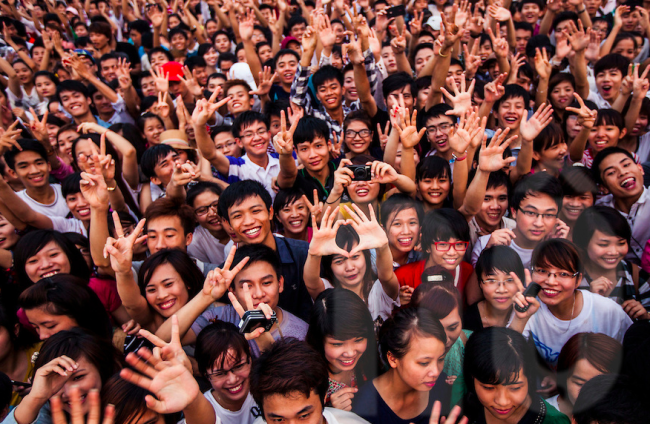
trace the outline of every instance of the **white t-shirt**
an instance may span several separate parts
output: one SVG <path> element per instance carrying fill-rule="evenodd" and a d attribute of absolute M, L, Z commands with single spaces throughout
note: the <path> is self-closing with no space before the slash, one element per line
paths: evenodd
<path fill-rule="evenodd" d="M 187 251 L 190 256 L 199 260 L 205 263 L 219 264 L 223 263 L 225 258 L 224 253 L 225 245 L 221 244 L 207 229 L 201 226 L 197 226 L 194 231 L 191 244 L 188 247 Z"/>
<path fill-rule="evenodd" d="M 370 424 L 366 420 L 351 412 L 329 407 L 325 407 L 323 410 L 323 416 L 327 423 L 328 424 Z M 254 422 L 254 424 L 265 424 L 266 422 L 263 417 L 258 417 Z"/>
<path fill-rule="evenodd" d="M 579 315 L 571 321 L 560 320 L 551 313 L 546 304 L 540 302 L 540 309 L 529 319 L 523 332 L 526 338 L 532 337 L 539 353 L 549 366 L 555 369 L 560 351 L 569 338 L 578 333 L 585 332 L 603 333 L 621 342 L 632 321 L 620 306 L 612 300 L 597 294 L 582 290 L 583 306 Z"/>
<path fill-rule="evenodd" d="M 72 232 L 76 233 L 81 234 L 86 237 L 88 236 L 86 228 L 82 221 L 75 218 L 64 218 L 51 216 L 50 219 L 53 225 L 53 229 L 61 233 Z"/>
<path fill-rule="evenodd" d="M 373 321 L 377 321 L 380 317 L 384 321 L 388 319 L 391 315 L 394 307 L 401 307 L 400 303 L 399 296 L 394 300 L 385 292 L 380 281 L 376 280 L 371 289 L 368 295 L 368 308 L 371 314 Z M 327 279 L 322 279 L 326 289 L 335 288 Z"/>
<path fill-rule="evenodd" d="M 532 257 L 532 253 L 534 249 L 526 249 L 518 246 L 513 239 L 510 244 L 509 247 L 513 249 L 519 256 L 523 264 L 524 268 L 530 268 Z M 491 236 L 491 234 L 479 237 L 474 246 L 472 252 L 471 263 L 474 268 L 482 252 L 486 247 Z"/>
<path fill-rule="evenodd" d="M 257 405 L 250 393 L 248 393 L 246 400 L 239 411 L 231 411 L 224 408 L 216 401 L 210 390 L 207 390 L 204 394 L 212 406 L 215 411 L 216 419 L 216 424 L 222 423 L 223 424 L 252 424 L 256 418 L 254 414 L 258 409 Z"/>
<path fill-rule="evenodd" d="M 55 194 L 55 199 L 52 204 L 46 205 L 38 202 L 33 199 L 23 190 L 15 193 L 24 201 L 34 210 L 49 217 L 54 217 L 56 216 L 64 218 L 70 213 L 70 211 L 62 194 L 61 187 L 59 184 L 51 184 L 51 186 L 54 190 Z"/>

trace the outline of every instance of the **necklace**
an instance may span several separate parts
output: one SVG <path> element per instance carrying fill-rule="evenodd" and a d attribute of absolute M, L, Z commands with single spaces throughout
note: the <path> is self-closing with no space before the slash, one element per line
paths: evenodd
<path fill-rule="evenodd" d="M 576 293 L 574 290 L 574 295 L 572 308 L 568 326 L 567 327 L 563 334 L 566 334 L 568 331 L 570 329 L 573 317 L 576 300 Z"/>

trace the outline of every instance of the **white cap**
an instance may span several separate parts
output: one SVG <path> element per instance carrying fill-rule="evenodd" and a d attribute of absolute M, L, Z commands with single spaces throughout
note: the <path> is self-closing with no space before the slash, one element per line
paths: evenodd
<path fill-rule="evenodd" d="M 432 16 L 427 20 L 426 25 L 428 25 L 435 31 L 440 31 L 441 27 L 442 20 L 440 16 Z"/>

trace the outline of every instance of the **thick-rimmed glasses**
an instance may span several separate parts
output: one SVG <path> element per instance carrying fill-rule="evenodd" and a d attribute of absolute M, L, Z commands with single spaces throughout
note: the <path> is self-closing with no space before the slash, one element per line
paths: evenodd
<path fill-rule="evenodd" d="M 436 132 L 439 131 L 443 134 L 447 134 L 453 125 L 452 123 L 442 123 L 437 126 L 428 126 L 426 127 L 426 131 L 427 135 L 431 136 L 435 136 Z"/>
<path fill-rule="evenodd" d="M 206 206 L 198 207 L 200 208 L 195 209 L 195 213 L 197 216 L 201 216 L 206 215 L 209 211 L 211 209 L 215 212 L 219 211 L 218 210 L 218 200 Z"/>
<path fill-rule="evenodd" d="M 227 377 L 230 372 L 237 376 L 243 376 L 249 371 L 251 363 L 249 358 L 244 362 L 239 363 L 241 364 L 236 365 L 229 369 L 224 369 L 205 375 L 211 380 L 219 380 L 223 379 Z"/>
<path fill-rule="evenodd" d="M 468 249 L 469 242 L 459 241 L 461 242 L 453 242 L 455 243 L 447 242 L 434 242 L 435 247 L 437 251 L 442 252 L 446 252 L 450 250 L 453 246 L 454 250 L 458 252 L 464 252 Z"/>
<path fill-rule="evenodd" d="M 370 136 L 372 132 L 368 129 L 363 129 L 358 131 L 354 131 L 354 130 L 349 129 L 344 132 L 346 138 L 350 139 L 354 139 L 358 135 L 362 138 L 366 138 Z"/>

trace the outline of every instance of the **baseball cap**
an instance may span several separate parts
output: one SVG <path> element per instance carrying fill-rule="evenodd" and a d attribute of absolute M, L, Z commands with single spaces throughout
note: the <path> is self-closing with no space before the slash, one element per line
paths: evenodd
<path fill-rule="evenodd" d="M 426 25 L 430 26 L 434 31 L 439 31 L 441 28 L 441 24 L 442 20 L 440 16 L 432 16 L 427 20 Z"/>
<path fill-rule="evenodd" d="M 87 50 L 83 49 L 75 49 L 74 51 L 77 55 L 86 57 L 91 60 L 92 63 L 95 64 L 95 59 L 94 59 L 92 54 Z"/>
<path fill-rule="evenodd" d="M 162 65 L 162 70 L 164 75 L 168 74 L 168 81 L 180 81 L 180 77 L 184 75 L 183 69 L 183 65 L 179 63 L 174 61 L 170 61 Z"/>

